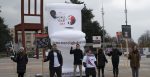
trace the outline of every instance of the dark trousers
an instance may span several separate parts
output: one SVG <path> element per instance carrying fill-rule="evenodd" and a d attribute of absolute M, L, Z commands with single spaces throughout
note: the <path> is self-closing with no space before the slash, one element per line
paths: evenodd
<path fill-rule="evenodd" d="M 62 74 L 62 67 L 51 67 L 50 70 L 50 77 L 54 77 L 55 75 L 56 72 L 57 77 L 63 77 L 61 76 Z"/>
<path fill-rule="evenodd" d="M 24 73 L 18 73 L 18 77 L 24 77 Z"/>
<path fill-rule="evenodd" d="M 91 74 L 92 77 L 96 77 L 96 69 L 94 68 L 86 68 L 85 71 L 86 77 L 90 77 Z"/>
<path fill-rule="evenodd" d="M 113 63 L 113 71 L 114 77 L 118 77 L 119 72 L 119 68 L 118 67 L 119 63 Z"/>
<path fill-rule="evenodd" d="M 132 70 L 132 77 L 139 77 L 139 68 L 131 68 Z"/>
<path fill-rule="evenodd" d="M 100 70 L 102 74 L 102 77 L 104 77 L 104 66 L 99 67 L 97 68 L 98 70 L 98 77 L 100 77 Z"/>

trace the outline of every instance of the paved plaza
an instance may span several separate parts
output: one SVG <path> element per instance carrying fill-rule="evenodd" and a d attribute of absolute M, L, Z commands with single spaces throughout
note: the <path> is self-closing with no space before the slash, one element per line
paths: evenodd
<path fill-rule="evenodd" d="M 16 63 L 14 63 L 14 62 L 9 59 L 11 58 L 6 57 L 8 58 L 1 58 L 0 61 L 0 77 L 17 77 L 16 70 Z M 29 61 L 27 67 L 27 71 L 25 77 L 35 77 L 35 74 L 40 73 L 42 73 L 42 59 L 29 58 Z M 128 62 L 127 59 L 123 57 L 121 57 L 119 69 L 120 69 L 119 72 L 120 72 L 119 77 L 131 77 L 131 70 L 129 66 L 129 60 Z M 140 76 L 138 77 L 149 77 L 150 75 L 150 58 L 148 58 L 142 57 L 141 61 Z M 107 57 L 109 61 L 107 65 L 106 64 L 105 73 L 105 77 L 113 77 L 111 62 L 110 57 Z M 73 71 L 70 71 L 74 69 L 70 67 L 72 67 L 72 62 L 73 61 L 66 61 L 64 64 L 64 68 L 66 69 L 62 69 L 65 71 L 70 69 L 69 73 L 70 72 L 71 72 Z M 44 77 L 49 77 L 48 72 L 49 72 L 48 68 L 48 64 L 50 63 L 47 62 L 43 64 L 43 69 Z M 71 62 L 70 64 L 69 62 L 70 62 Z M 128 63 L 127 65 L 127 61 Z"/>

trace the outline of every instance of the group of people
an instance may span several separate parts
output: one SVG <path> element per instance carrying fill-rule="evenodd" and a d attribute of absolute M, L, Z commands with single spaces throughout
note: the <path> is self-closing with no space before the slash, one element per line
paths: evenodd
<path fill-rule="evenodd" d="M 106 63 L 108 63 L 107 59 L 103 51 L 103 49 L 99 48 L 97 53 L 95 55 L 92 50 L 93 49 L 88 49 L 87 52 L 86 50 L 84 55 L 83 52 L 80 48 L 80 45 L 78 44 L 76 44 L 76 48 L 74 50 L 72 46 L 70 49 L 70 54 L 73 54 L 74 56 L 74 64 L 73 62 L 74 67 L 74 71 L 73 76 L 76 77 L 76 71 L 77 67 L 79 67 L 80 75 L 80 77 L 82 77 L 82 64 L 85 68 L 85 73 L 86 77 L 93 76 L 91 77 L 96 77 L 97 73 L 98 75 L 98 77 L 104 77 L 104 70 Z M 49 61 L 49 63 L 50 77 L 54 77 L 56 73 L 57 77 L 62 77 L 62 71 L 63 61 L 63 57 L 60 50 L 57 49 L 57 45 L 53 43 L 52 48 L 48 55 L 44 60 L 43 58 L 43 62 L 45 62 Z M 17 63 L 17 69 L 18 77 L 24 77 L 24 74 L 26 70 L 26 65 L 28 62 L 27 54 L 24 52 L 24 48 L 22 47 L 21 47 L 18 54 L 14 57 L 11 58 L 13 61 Z M 132 76 L 134 77 L 138 77 L 140 64 L 140 55 L 136 46 L 135 46 L 131 49 L 133 49 L 129 54 L 128 59 L 130 60 L 130 64 L 132 71 Z M 119 63 L 119 57 L 123 54 L 117 48 L 116 46 L 115 48 L 113 48 L 111 52 L 106 55 L 111 56 L 112 63 L 113 69 L 113 73 L 114 77 L 118 77 L 119 71 L 119 67 L 118 69 Z M 100 73 L 101 70 L 101 75 Z"/>

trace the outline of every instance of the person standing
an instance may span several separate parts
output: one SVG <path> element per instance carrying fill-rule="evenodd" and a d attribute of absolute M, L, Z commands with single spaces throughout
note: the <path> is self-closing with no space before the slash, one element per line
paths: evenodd
<path fill-rule="evenodd" d="M 120 62 L 119 58 L 122 54 L 122 52 L 120 52 L 115 46 L 110 53 L 109 52 L 108 56 L 111 56 L 113 68 L 113 71 L 114 77 L 118 77 L 119 71 L 118 64 L 119 66 L 119 60 Z M 117 45 L 117 47 L 118 47 L 118 46 Z"/>
<path fill-rule="evenodd" d="M 71 46 L 70 53 L 70 54 L 74 54 L 74 71 L 73 76 L 76 77 L 76 71 L 78 65 L 79 67 L 80 73 L 80 77 L 82 77 L 82 65 L 83 53 L 81 49 L 80 50 L 80 45 L 78 44 L 76 44 L 76 49 L 73 49 Z"/>
<path fill-rule="evenodd" d="M 56 72 L 57 77 L 62 77 L 62 71 L 63 59 L 62 55 L 60 51 L 60 50 L 57 49 L 57 45 L 55 44 L 53 44 L 52 49 L 49 53 L 47 57 L 46 58 L 45 60 L 44 58 L 44 62 L 50 61 L 49 62 L 49 67 L 50 73 L 50 77 L 54 77 Z"/>
<path fill-rule="evenodd" d="M 132 50 L 129 54 L 128 58 L 130 61 L 130 65 L 132 72 L 132 77 L 139 77 L 139 73 L 140 63 L 140 58 L 141 60 L 140 54 L 136 46 L 135 45 L 132 49 Z"/>
<path fill-rule="evenodd" d="M 102 49 L 100 48 L 98 51 L 97 55 L 96 53 L 97 62 L 98 76 L 99 77 L 100 77 L 100 71 L 101 69 L 102 77 L 104 77 L 104 73 L 105 63 L 109 63 L 108 62 L 104 53 Z"/>
<path fill-rule="evenodd" d="M 89 49 L 86 54 L 83 58 L 83 66 L 85 67 L 85 71 L 86 77 L 90 77 L 91 74 L 93 76 L 91 77 L 96 77 L 96 60 L 95 55 L 91 52 L 93 51 Z"/>
<path fill-rule="evenodd" d="M 12 60 L 17 63 L 17 69 L 18 77 L 24 77 L 24 73 L 26 72 L 26 66 L 28 62 L 28 58 L 26 53 L 24 49 L 24 47 L 20 47 L 19 51 L 18 52 L 15 56 L 16 57 L 11 57 L 11 61 Z"/>

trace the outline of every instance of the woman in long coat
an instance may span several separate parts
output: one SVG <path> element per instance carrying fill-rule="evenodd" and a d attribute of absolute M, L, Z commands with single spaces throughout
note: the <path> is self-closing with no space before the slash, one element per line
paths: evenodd
<path fill-rule="evenodd" d="M 130 60 L 130 64 L 132 72 L 132 77 L 139 77 L 139 73 L 140 63 L 140 58 L 141 60 L 140 54 L 136 46 L 135 45 L 132 49 L 132 50 L 129 54 L 128 59 Z"/>
<path fill-rule="evenodd" d="M 97 65 L 98 73 L 98 77 L 100 77 L 100 69 L 102 73 L 102 77 L 104 77 L 104 73 L 105 63 L 109 63 L 108 62 L 104 53 L 102 49 L 99 49 L 98 52 L 98 54 L 96 54 L 97 62 L 98 60 Z"/>
<path fill-rule="evenodd" d="M 26 72 L 26 66 L 28 62 L 28 60 L 26 52 L 25 52 L 23 47 L 20 47 L 19 51 L 18 52 L 15 57 L 11 57 L 12 60 L 17 63 L 17 69 L 18 77 L 24 77 L 24 73 Z"/>

